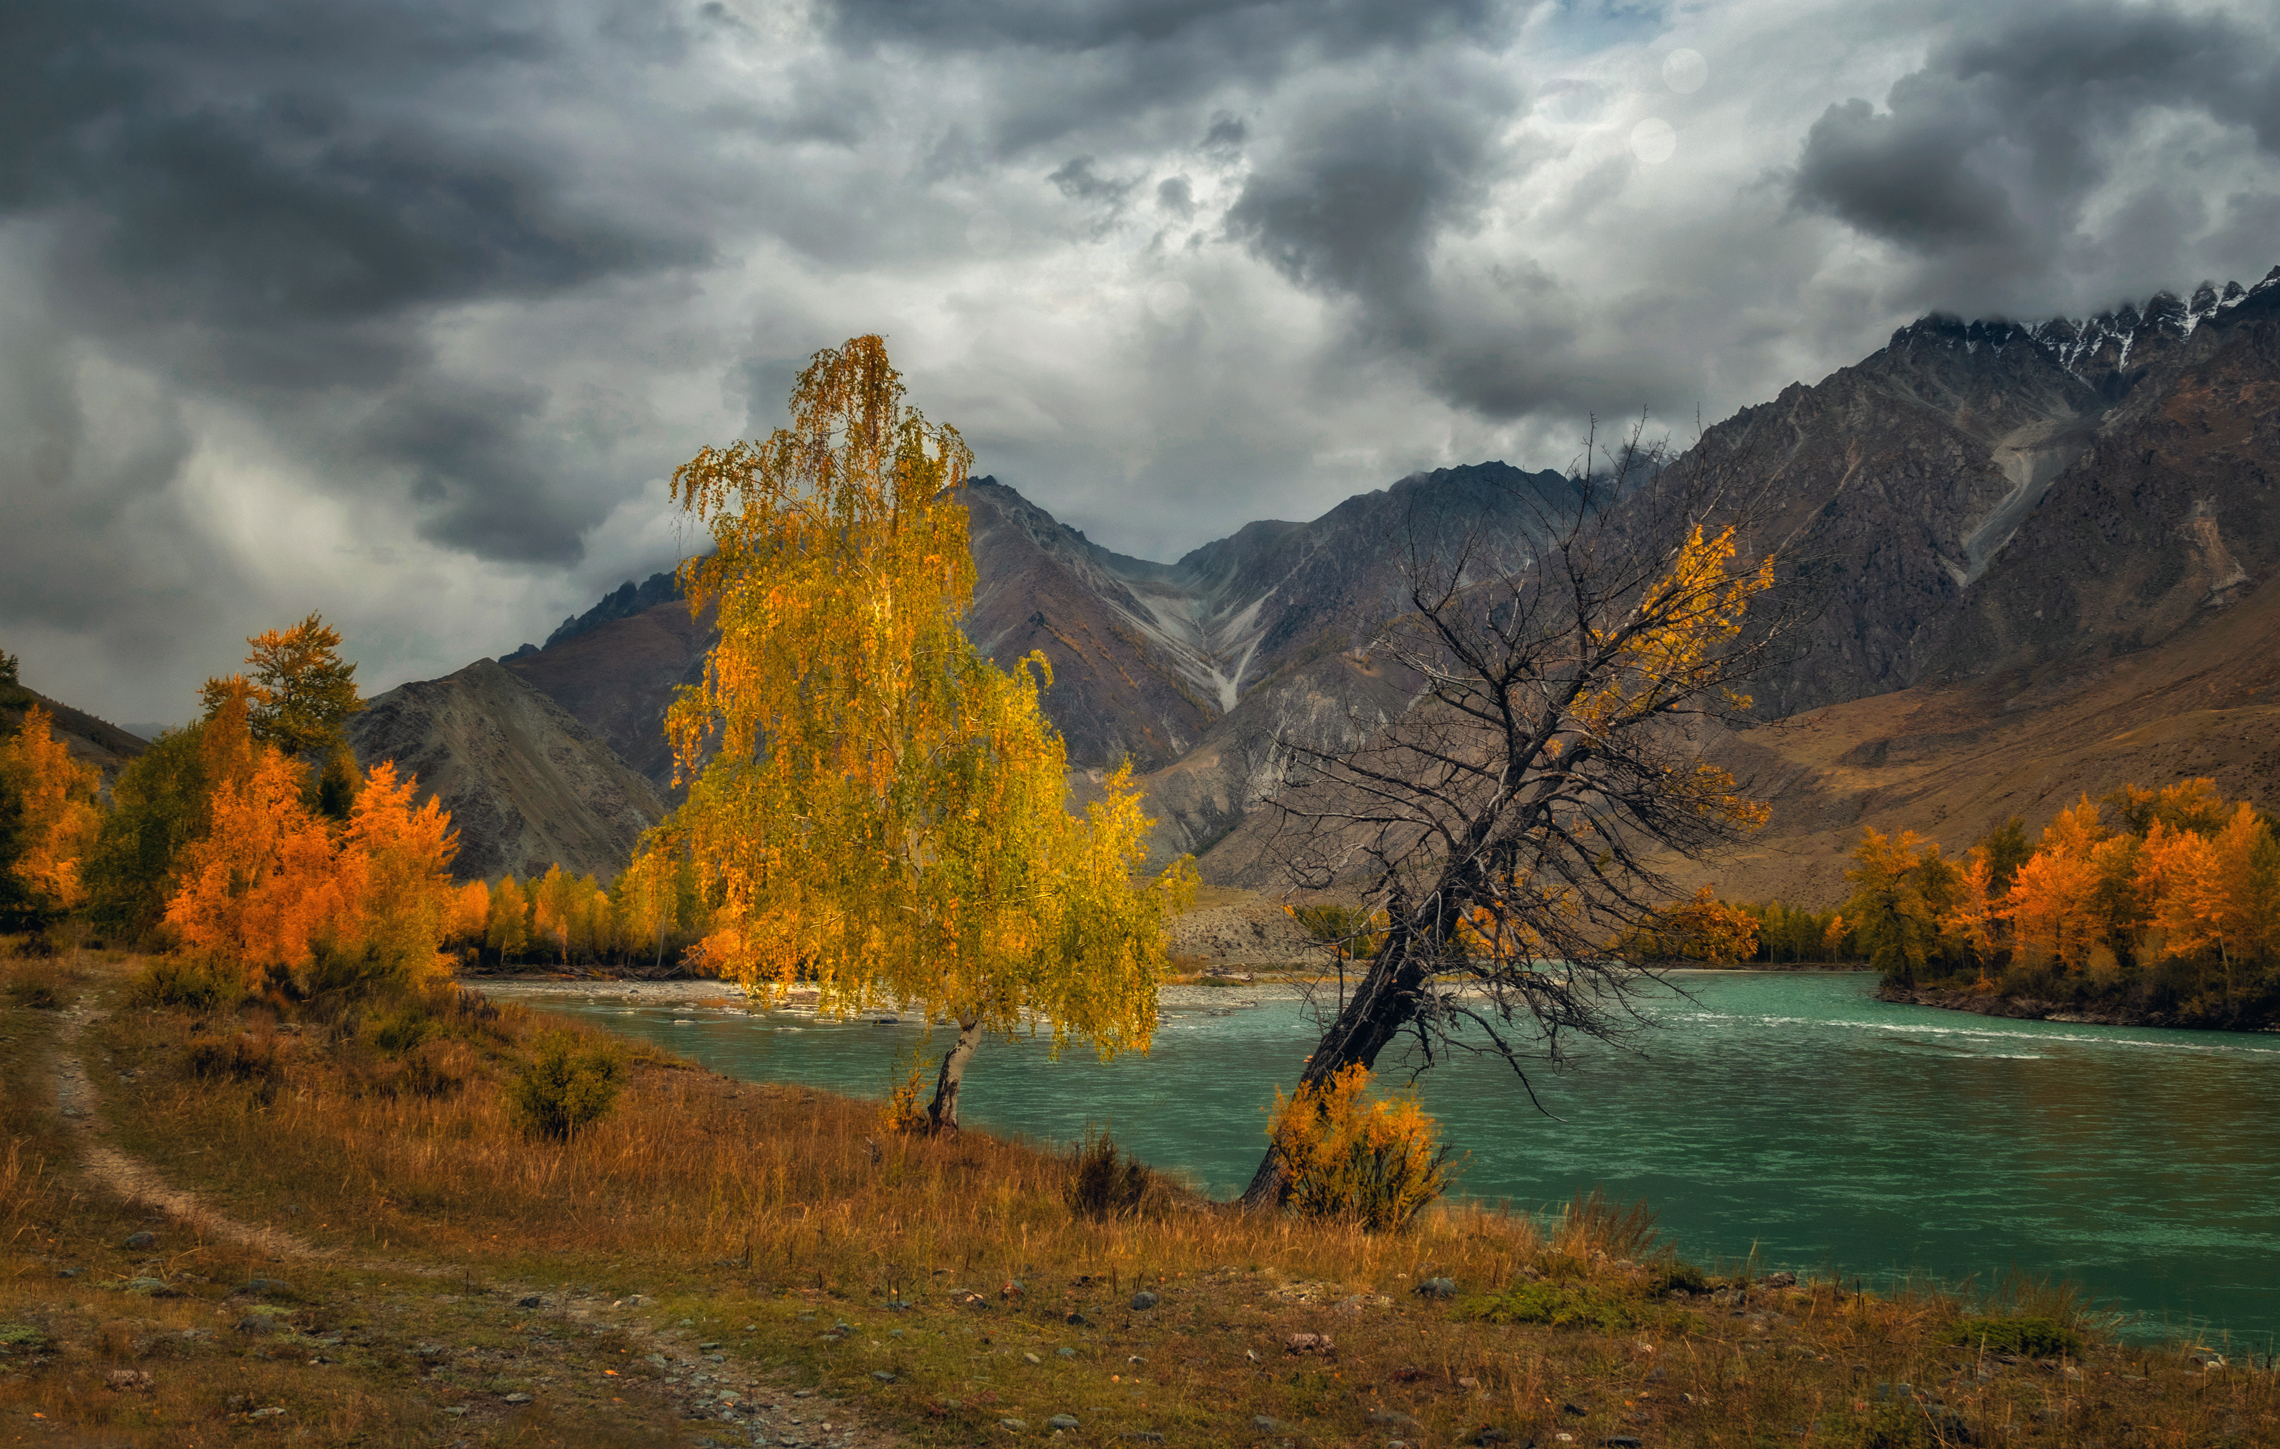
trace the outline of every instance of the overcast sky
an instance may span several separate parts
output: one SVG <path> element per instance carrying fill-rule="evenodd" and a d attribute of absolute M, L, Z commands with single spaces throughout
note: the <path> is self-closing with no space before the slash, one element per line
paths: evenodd
<path fill-rule="evenodd" d="M 799 360 L 858 331 L 884 332 L 921 408 L 962 428 L 988 470 L 1102 543 L 1165 559 L 1258 517 L 1302 518 L 1417 469 L 1495 457 L 1532 468 L 1570 463 L 1586 417 L 1650 410 L 1682 431 L 1861 358 L 1922 311 L 2075 316 L 2204 278 L 2253 280 L 2280 259 L 2280 86 L 2272 2 L 2201 6 L 1850 0 L 1541 5 L 1483 0 L 696 0 L 341 0 L 12 0 L 0 10 L 0 637 L 36 688 L 122 722 L 186 718 L 200 678 L 235 667 L 245 635 L 319 609 L 346 631 L 368 693 L 508 650 L 681 551 L 663 479 L 698 447 L 773 426 Z"/>

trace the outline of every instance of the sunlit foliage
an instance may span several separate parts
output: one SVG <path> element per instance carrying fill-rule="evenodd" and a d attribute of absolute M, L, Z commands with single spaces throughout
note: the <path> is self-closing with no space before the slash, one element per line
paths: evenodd
<path fill-rule="evenodd" d="M 1067 814 L 1064 747 L 1039 708 L 1046 663 L 1034 655 L 1009 671 L 978 655 L 956 627 L 974 588 L 965 510 L 955 499 L 971 457 L 959 435 L 904 405 L 902 384 L 877 336 L 816 354 L 793 393 L 790 424 L 764 440 L 706 449 L 674 474 L 673 495 L 709 530 L 714 551 L 682 567 L 692 609 L 717 608 L 719 637 L 700 684 L 685 687 L 666 718 L 688 800 L 648 841 L 636 870 L 692 861 L 714 916 L 702 950 L 709 966 L 759 988 L 811 985 L 828 1013 L 888 1002 L 962 1028 L 937 1097 L 937 1119 L 954 1121 L 956 1072 L 977 1036 L 1049 1021 L 1056 1047 L 1076 1035 L 1106 1054 L 1148 1044 L 1164 960 L 1163 922 L 1188 876 L 1183 866 L 1135 887 L 1147 823 L 1128 773 L 1118 772 L 1081 822 Z"/>
<path fill-rule="evenodd" d="M 1423 1111 L 1413 1088 L 1390 1097 L 1370 1098 L 1371 1071 L 1355 1063 L 1319 1083 L 1305 1083 L 1287 1100 L 1277 1088 L 1277 1105 L 1269 1126 L 1270 1150 L 1276 1155 L 1288 1186 L 1287 1206 L 1303 1217 L 1350 1221 L 1370 1231 L 1395 1231 L 1405 1227 L 1450 1184 L 1449 1152 L 1440 1145 L 1438 1123 Z"/>
<path fill-rule="evenodd" d="M 298 760 L 253 739 L 246 719 L 249 690 L 222 690 L 200 738 L 204 765 L 213 783 L 207 831 L 182 850 L 178 886 L 164 921 L 186 952 L 242 969 L 249 991 L 283 986 L 303 995 L 375 976 L 416 982 L 442 969 L 438 954 L 452 895 L 447 869 L 456 841 L 437 802 L 415 805 L 415 783 L 384 762 L 368 772 L 344 827 L 312 809 L 306 801 L 307 769 Z"/>
<path fill-rule="evenodd" d="M 0 794 L 8 801 L 8 858 L 0 862 L 14 880 L 17 897 L 33 910 L 62 913 L 83 904 L 87 894 L 81 873 L 82 861 L 95 842 L 101 819 L 97 805 L 100 772 L 71 758 L 67 745 L 52 729 L 52 716 L 35 702 L 27 710 L 19 731 L 0 745 Z"/>
<path fill-rule="evenodd" d="M 2280 1008 L 2280 849 L 2269 821 L 2247 803 L 2225 801 L 2209 779 L 2194 779 L 2158 789 L 2126 786 L 2097 801 L 2084 797 L 2056 817 L 2031 847 L 2015 819 L 1975 845 L 1958 866 L 1939 860 L 1937 847 L 1905 835 L 1896 843 L 1870 829 L 1856 853 L 1853 878 L 1862 887 L 1847 911 L 1869 913 L 1889 901 L 1888 926 L 1862 925 L 1863 938 L 1906 945 L 1881 949 L 1876 961 L 1896 981 L 1972 974 L 1974 989 L 2087 1000 L 2112 999 L 2197 1020 L 2247 1022 Z"/>
<path fill-rule="evenodd" d="M 1754 957 L 1759 949 L 1760 920 L 1752 911 L 1718 900 L 1712 887 L 1704 886 L 1690 899 L 1670 909 L 1652 923 L 1626 936 L 1617 948 L 1626 959 L 1645 961 L 1694 961 L 1715 966 L 1731 965 Z"/>
<path fill-rule="evenodd" d="M 250 677 L 208 679 L 201 693 L 209 718 L 229 699 L 242 693 L 248 706 L 247 720 L 254 742 L 281 750 L 288 758 L 314 760 L 319 768 L 310 788 L 313 802 L 326 815 L 344 820 L 356 788 L 356 764 L 345 737 L 345 720 L 365 708 L 354 683 L 355 665 L 340 658 L 341 635 L 314 611 L 296 625 L 248 637 Z"/>

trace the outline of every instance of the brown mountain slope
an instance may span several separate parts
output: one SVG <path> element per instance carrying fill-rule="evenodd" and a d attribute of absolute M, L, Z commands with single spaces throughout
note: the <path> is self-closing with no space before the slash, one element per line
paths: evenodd
<path fill-rule="evenodd" d="M 2085 663 L 2048 663 L 1841 704 L 1733 737 L 1721 754 L 1775 809 L 1769 828 L 1727 863 L 1678 872 L 1685 888 L 1708 881 L 1729 897 L 1833 905 L 1850 893 L 1842 874 L 1864 827 L 1918 830 L 1957 854 L 2013 814 L 2023 817 L 2032 835 L 2085 793 L 2095 797 L 2126 783 L 2153 784 L 2206 775 L 2229 797 L 2248 799 L 2269 811 L 2280 807 L 2280 582 L 2269 579 L 2226 608 L 2196 621 L 2163 647 Z"/>
<path fill-rule="evenodd" d="M 37 704 L 52 716 L 52 726 L 76 761 L 95 766 L 101 773 L 105 791 L 132 759 L 147 750 L 147 741 L 119 727 L 23 686 L 0 683 L 0 739 L 17 734 L 30 707 Z"/>
<path fill-rule="evenodd" d="M 376 697 L 350 721 L 350 741 L 366 767 L 388 758 L 418 777 L 423 799 L 434 795 L 451 813 L 460 838 L 454 874 L 463 879 L 541 873 L 551 864 L 609 879 L 622 869 L 640 833 L 660 818 L 664 809 L 654 790 L 563 708 L 495 661 L 486 658 L 442 679 L 405 684 Z"/>
<path fill-rule="evenodd" d="M 710 616 L 693 619 L 686 603 L 674 598 L 563 638 L 559 632 L 546 648 L 500 661 L 503 668 L 560 705 L 663 797 L 672 791 L 673 761 L 663 731 L 663 718 L 680 684 L 699 681 L 714 636 Z"/>
<path fill-rule="evenodd" d="M 2000 563 L 1939 628 L 1929 678 L 1957 679 L 2018 664 L 2108 657 L 2156 645 L 2280 569 L 2280 286 L 2270 286 L 2192 335 L 2100 423 L 2092 448 L 2053 482 L 2040 508 L 2020 525 Z"/>
<path fill-rule="evenodd" d="M 1097 767 L 1128 759 L 1142 771 L 1167 765 L 1192 748 L 1221 710 L 1221 702 L 1173 653 L 1143 631 L 1156 617 L 1149 603 L 1172 592 L 1172 569 L 1102 550 L 993 478 L 980 478 L 963 490 L 977 575 L 976 592 L 963 628 L 978 649 L 1005 666 L 1035 650 L 1047 656 L 1053 680 L 1044 693 L 1044 708 L 1067 742 L 1072 762 Z"/>

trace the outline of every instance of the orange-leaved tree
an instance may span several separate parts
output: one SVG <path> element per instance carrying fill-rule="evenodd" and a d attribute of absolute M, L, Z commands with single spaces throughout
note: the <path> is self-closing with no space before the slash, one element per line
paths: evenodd
<path fill-rule="evenodd" d="M 355 760 L 344 733 L 347 719 L 365 708 L 354 681 L 357 666 L 340 658 L 341 635 L 313 611 L 295 626 L 248 637 L 250 675 L 208 680 L 202 692 L 210 715 L 232 694 L 243 694 L 248 708 L 247 719 L 253 741 L 277 749 L 292 759 L 313 759 L 318 765 L 312 802 L 332 818 L 345 820 L 356 786 Z"/>
<path fill-rule="evenodd" d="M 100 772 L 71 758 L 67 744 L 52 730 L 52 716 L 36 702 L 28 708 L 18 732 L 0 744 L 0 796 L 11 803 L 16 819 L 0 823 L 12 836 L 7 866 L 16 890 L 0 892 L 0 901 L 13 895 L 34 913 L 71 911 L 86 899 L 80 864 L 95 842 L 102 818 L 97 803 Z"/>
<path fill-rule="evenodd" d="M 285 985 L 302 995 L 385 980 L 422 981 L 445 968 L 438 954 L 450 900 L 449 863 L 457 845 L 447 817 L 434 800 L 415 806 L 415 783 L 385 761 L 367 773 L 345 826 L 335 824 L 306 803 L 307 769 L 300 761 L 251 737 L 246 708 L 250 691 L 229 688 L 218 694 L 202 740 L 214 782 L 208 831 L 182 851 L 179 887 L 164 918 L 184 949 L 243 969 L 249 990 Z"/>
<path fill-rule="evenodd" d="M 936 1128 L 955 1128 L 963 1068 L 985 1032 L 1010 1033 L 1048 1022 L 1056 1048 L 1080 1036 L 1105 1055 L 1149 1044 L 1164 959 L 1164 925 L 1192 874 L 1184 863 L 1136 884 L 1148 824 L 1127 771 L 1117 771 L 1081 821 L 1068 814 L 1064 746 L 1039 709 L 1042 655 L 1007 670 L 980 655 L 957 628 L 975 583 L 964 507 L 955 499 L 971 458 L 958 434 L 911 409 L 881 339 L 868 335 L 816 354 L 792 394 L 790 424 L 763 440 L 705 449 L 673 476 L 674 497 L 709 529 L 715 551 L 680 570 L 693 611 L 717 606 L 719 634 L 701 683 L 683 688 L 666 720 L 688 799 L 643 847 L 659 864 L 692 860 L 713 915 L 703 959 L 756 991 L 805 983 L 830 1013 L 889 1003 L 959 1027 L 942 1064 L 929 1116 Z"/>

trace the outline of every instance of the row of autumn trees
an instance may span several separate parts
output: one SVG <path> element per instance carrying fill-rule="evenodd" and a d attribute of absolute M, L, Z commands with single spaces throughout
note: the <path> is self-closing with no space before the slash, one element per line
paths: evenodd
<path fill-rule="evenodd" d="M 655 963 L 684 947 L 706 916 L 690 866 L 648 858 L 607 887 L 553 867 L 542 879 L 455 883 L 448 875 L 456 844 L 447 815 L 386 761 L 359 772 L 345 742 L 344 721 L 362 707 L 337 634 L 318 615 L 249 640 L 251 672 L 208 681 L 203 719 L 166 734 L 122 771 L 106 801 L 95 768 L 74 759 L 38 699 L 17 687 L 12 656 L 0 684 L 22 695 L 22 726 L 0 743 L 0 928 L 57 927 L 175 950 L 241 975 L 254 991 L 288 984 L 303 993 L 374 976 L 422 975 L 440 967 L 439 956 L 525 961 Z"/>
<path fill-rule="evenodd" d="M 1855 854 L 1850 928 L 1873 964 L 1899 985 L 1963 979 L 1979 990 L 2130 1000 L 2144 1008 L 2219 1020 L 2280 995 L 2280 846 L 2270 821 L 2246 802 L 2225 800 L 2205 777 L 2153 790 L 2128 785 L 2096 801 L 2085 796 L 2030 843 L 2016 818 L 1956 859 L 1910 831 L 1891 837 L 1869 830 Z"/>
<path fill-rule="evenodd" d="M 447 871 L 454 846 L 446 817 L 387 762 L 360 774 L 347 748 L 343 724 L 360 705 L 335 632 L 314 615 L 299 624 L 252 638 L 251 672 L 207 681 L 204 718 L 187 729 L 169 732 L 123 770 L 105 801 L 95 769 L 72 759 L 46 711 L 33 702 L 14 736 L 0 745 L 0 812 L 15 816 L 5 872 L 12 878 L 11 925 L 74 925 L 109 936 L 163 942 L 192 957 L 242 974 L 247 989 L 307 992 L 373 975 L 430 972 L 455 897 Z"/>

